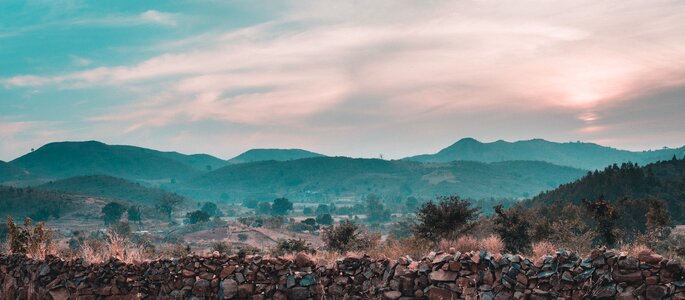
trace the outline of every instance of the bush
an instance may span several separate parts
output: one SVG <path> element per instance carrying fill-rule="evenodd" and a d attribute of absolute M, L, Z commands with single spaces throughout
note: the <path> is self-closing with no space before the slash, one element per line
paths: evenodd
<path fill-rule="evenodd" d="M 480 241 L 480 245 L 482 249 L 487 251 L 491 253 L 501 253 L 502 250 L 504 250 L 504 243 L 500 237 L 496 235 L 492 235 Z"/>
<path fill-rule="evenodd" d="M 231 249 L 230 245 L 225 242 L 221 241 L 220 241 L 213 243 L 211 247 L 212 251 L 216 251 L 220 253 L 221 254 L 231 254 Z"/>
<path fill-rule="evenodd" d="M 108 225 L 119 221 L 121 217 L 126 210 L 126 207 L 121 204 L 117 202 L 110 202 L 103 207 L 101 211 L 103 215 L 103 219 L 106 225 Z"/>
<path fill-rule="evenodd" d="M 243 233 L 240 233 L 237 235 L 239 240 L 242 242 L 243 242 L 247 241 L 249 237 L 248 235 Z"/>
<path fill-rule="evenodd" d="M 412 232 L 417 236 L 423 239 L 430 241 L 437 242 L 442 239 L 454 240 L 459 235 L 469 230 L 472 221 L 476 219 L 478 208 L 470 208 L 470 203 L 455 196 L 438 198 L 440 203 L 435 204 L 432 200 L 423 204 L 416 213 L 418 221 L 412 228 Z"/>
<path fill-rule="evenodd" d="M 343 221 L 340 225 L 328 227 L 329 228 L 324 229 L 323 238 L 325 244 L 328 249 L 343 254 L 350 251 L 355 251 L 367 249 L 368 247 L 372 246 L 372 242 L 370 236 L 361 233 L 361 229 L 360 226 L 350 221 Z"/>
<path fill-rule="evenodd" d="M 325 214 L 317 216 L 316 221 L 318 223 L 322 225 L 332 225 L 334 220 L 333 220 L 332 216 L 328 213 L 325 213 Z"/>
<path fill-rule="evenodd" d="M 532 244 L 532 248 L 533 253 L 537 259 L 538 258 L 548 255 L 553 255 L 556 253 L 557 249 L 555 245 L 547 241 L 543 241 Z"/>
<path fill-rule="evenodd" d="M 494 219 L 495 230 L 501 238 L 502 237 L 507 251 L 514 253 L 521 253 L 526 251 L 530 247 L 531 239 L 529 232 L 531 225 L 528 221 L 530 219 L 526 210 L 520 206 L 516 206 L 504 211 L 501 205 L 499 205 L 494 207 L 496 215 Z"/>
<path fill-rule="evenodd" d="M 300 239 L 283 239 L 278 241 L 276 247 L 272 251 L 273 256 L 282 256 L 286 254 L 300 252 L 315 253 L 316 251 L 312 248 L 311 244 L 304 240 Z"/>
<path fill-rule="evenodd" d="M 190 212 L 186 214 L 186 218 L 185 222 L 188 224 L 195 224 L 208 222 L 210 218 L 209 214 L 201 210 L 195 210 L 197 211 Z"/>
<path fill-rule="evenodd" d="M 52 240 L 53 232 L 45 227 L 45 223 L 39 222 L 34 226 L 32 221 L 29 217 L 25 219 L 23 225 L 17 225 L 9 215 L 7 218 L 9 253 L 25 254 L 30 257 L 36 259 L 44 259 L 47 255 L 54 254 L 56 248 Z"/>

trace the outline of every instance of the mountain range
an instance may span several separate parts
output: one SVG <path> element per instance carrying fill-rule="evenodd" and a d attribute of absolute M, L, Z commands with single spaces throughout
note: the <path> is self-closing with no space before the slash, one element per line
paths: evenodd
<path fill-rule="evenodd" d="M 448 162 L 458 160 L 493 162 L 517 160 L 524 160 L 543 161 L 563 166 L 568 166 L 588 170 L 601 169 L 609 165 L 616 163 L 630 162 L 644 164 L 669 159 L 674 155 L 681 158 L 685 153 L 685 147 L 674 149 L 666 149 L 634 152 L 607 147 L 592 143 L 576 142 L 561 143 L 548 141 L 541 139 L 535 139 L 522 141 L 510 142 L 500 140 L 489 143 L 484 143 L 472 138 L 464 138 L 434 154 L 427 154 L 408 157 L 403 160 L 422 162 Z"/>
<path fill-rule="evenodd" d="M 284 195 L 303 198 L 354 196 L 373 192 L 401 196 L 414 195 L 424 197 L 451 194 L 474 198 L 493 197 L 527 198 L 580 178 L 590 170 L 628 161 L 644 164 L 685 154 L 685 148 L 635 152 L 621 150 L 590 143 L 558 143 L 537 139 L 528 141 L 483 143 L 467 137 L 433 155 L 419 155 L 400 160 L 356 159 L 345 157 L 331 157 L 300 149 L 252 149 L 227 161 L 207 154 L 184 154 L 123 145 L 109 145 L 95 141 L 50 143 L 9 162 L 0 162 L 0 183 L 18 186 L 39 186 L 46 189 L 93 193 L 93 188 L 102 185 L 116 186 L 133 194 L 138 193 L 131 184 L 141 184 L 144 188 L 157 187 L 201 200 L 215 200 L 219 197 L 237 199 L 247 197 L 267 198 Z M 98 196 L 122 197 L 103 190 Z M 125 179 L 129 184 L 117 179 Z"/>

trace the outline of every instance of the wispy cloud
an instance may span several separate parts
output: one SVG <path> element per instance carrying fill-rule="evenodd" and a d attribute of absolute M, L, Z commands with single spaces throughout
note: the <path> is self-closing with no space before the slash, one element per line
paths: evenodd
<path fill-rule="evenodd" d="M 685 85 L 685 3 L 681 1 L 611 1 L 595 2 L 578 0 L 565 2 L 433 1 L 429 3 L 409 1 L 378 1 L 353 4 L 323 1 L 297 1 L 276 20 L 236 30 L 210 32 L 165 43 L 158 55 L 134 64 L 94 68 L 54 75 L 26 74 L 0 79 L 5 87 L 57 87 L 63 89 L 134 89 L 140 96 L 137 103 L 123 105 L 100 115 L 88 117 L 88 121 L 116 123 L 125 135 L 139 130 L 208 120 L 268 128 L 275 126 L 297 130 L 312 130 L 331 121 L 330 115 L 368 122 L 354 127 L 358 130 L 371 126 L 370 116 L 383 120 L 389 127 L 413 121 L 458 118 L 471 114 L 548 113 L 561 110 L 568 111 L 569 135 L 593 137 L 610 127 L 601 123 L 605 111 L 632 99 L 641 99 L 654 91 Z M 104 25 L 152 23 L 168 26 L 177 25 L 177 15 L 149 10 L 135 16 L 74 21 L 83 25 Z"/>

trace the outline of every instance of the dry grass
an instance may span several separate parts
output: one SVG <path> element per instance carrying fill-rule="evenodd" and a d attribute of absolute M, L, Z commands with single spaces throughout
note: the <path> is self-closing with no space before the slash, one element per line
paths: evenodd
<path fill-rule="evenodd" d="M 376 246 L 367 250 L 367 254 L 372 257 L 377 258 L 398 259 L 401 257 L 409 256 L 416 259 L 420 258 L 430 252 L 430 243 L 413 237 L 403 239 L 388 239 Z"/>
<path fill-rule="evenodd" d="M 138 263 L 146 260 L 146 258 L 140 247 L 134 245 L 124 236 L 109 232 L 106 237 L 105 243 L 95 240 L 90 240 L 83 243 L 80 248 L 79 256 L 86 261 L 90 263 L 103 263 L 111 258 L 115 258 L 126 263 Z"/>
<path fill-rule="evenodd" d="M 553 255 L 557 252 L 557 248 L 553 243 L 546 241 L 540 241 L 542 242 L 533 243 L 532 246 L 532 250 L 535 257 L 538 258 L 543 257 L 547 255 Z"/>
<path fill-rule="evenodd" d="M 638 243 L 638 244 L 623 244 L 619 250 L 622 252 L 624 252 L 630 256 L 637 256 L 639 253 L 644 252 L 653 252 L 653 250 L 647 246 L 643 244 Z"/>
<path fill-rule="evenodd" d="M 480 241 L 480 244 L 481 248 L 489 252 L 494 254 L 499 253 L 504 249 L 504 244 L 502 240 L 499 236 L 495 235 L 491 235 L 486 238 Z"/>

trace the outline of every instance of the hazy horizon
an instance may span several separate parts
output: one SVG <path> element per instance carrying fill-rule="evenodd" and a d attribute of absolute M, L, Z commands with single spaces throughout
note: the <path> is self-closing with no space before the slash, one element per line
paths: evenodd
<path fill-rule="evenodd" d="M 72 0 L 57 3 L 50 1 L 5 1 L 0 6 L 0 160 L 10 160 L 52 141 L 92 140 L 186 153 L 205 153 L 226 159 L 252 148 L 299 148 L 329 155 L 398 158 L 437 151 L 467 136 L 481 141 L 543 139 L 562 142 L 580 140 L 632 151 L 682 147 L 685 143 L 685 34 L 685 1 L 609 1 L 598 3 L 585 1 L 506 3 L 494 1 L 376 1 L 369 3 L 347 3 L 320 1 L 221 2 L 217 1 L 121 1 L 106 4 Z"/>

